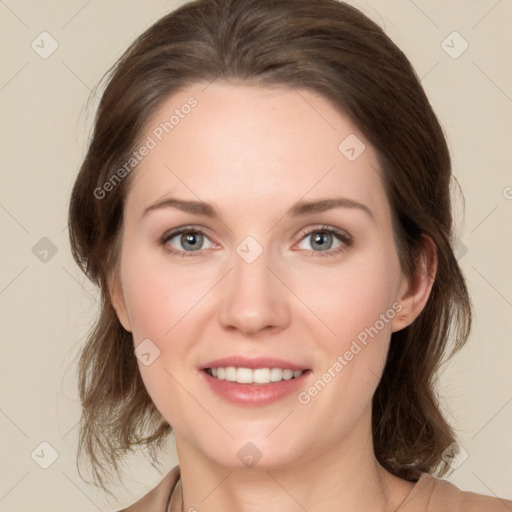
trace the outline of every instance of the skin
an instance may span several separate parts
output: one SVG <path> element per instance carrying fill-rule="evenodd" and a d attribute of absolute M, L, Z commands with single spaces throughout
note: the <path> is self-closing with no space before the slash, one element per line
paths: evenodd
<path fill-rule="evenodd" d="M 307 90 L 258 87 L 215 82 L 207 86 L 198 83 L 167 99 L 147 123 L 144 138 L 193 95 L 199 104 L 140 162 L 126 197 L 120 262 L 111 282 L 111 298 L 123 327 L 133 333 L 135 347 L 148 337 L 161 353 L 148 367 L 138 362 L 143 381 L 158 410 L 174 429 L 184 494 L 184 511 L 192 507 L 202 511 L 260 511 L 263 502 L 267 512 L 303 510 L 390 511 L 397 508 L 415 485 L 389 474 L 375 459 L 371 429 L 371 400 L 383 370 L 391 334 L 416 319 L 428 299 L 437 264 L 434 250 L 428 242 L 414 279 L 409 280 L 401 270 L 393 238 L 390 207 L 383 188 L 375 151 L 353 123 L 323 97 Z M 403 307 L 355 357 L 306 405 L 299 403 L 296 392 L 275 403 L 259 407 L 236 406 L 219 397 L 200 379 L 199 367 L 216 358 L 237 354 L 252 356 L 268 355 L 302 364 L 312 370 L 303 389 L 310 387 L 350 346 L 352 341 L 398 301 Z M 369 207 L 374 218 L 357 208 L 336 208 L 299 217 L 285 214 L 297 201 L 345 196 Z M 201 200 L 212 204 L 220 215 L 213 218 L 162 207 L 143 214 L 148 207 L 169 196 L 187 200 Z M 351 235 L 353 243 L 332 257 L 321 257 L 345 244 L 334 237 L 319 248 L 305 231 L 331 226 Z M 180 234 L 164 244 L 159 243 L 166 231 L 188 225 L 205 228 L 206 237 L 195 242 L 199 252 L 180 242 Z M 354 133 L 367 147 L 355 161 L 349 161 L 338 149 L 339 143 Z M 250 264 L 236 253 L 236 248 L 248 235 L 254 238 L 264 251 Z M 236 454 L 249 442 L 255 444 L 263 456 L 252 468 L 245 467 Z M 166 251 L 166 247 L 190 255 L 182 258 Z"/>

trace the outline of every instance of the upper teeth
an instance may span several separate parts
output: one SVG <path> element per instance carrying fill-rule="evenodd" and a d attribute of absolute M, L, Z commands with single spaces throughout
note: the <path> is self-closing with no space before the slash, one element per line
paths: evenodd
<path fill-rule="evenodd" d="M 277 382 L 283 380 L 288 380 L 299 377 L 304 372 L 301 370 L 297 370 L 274 368 L 262 368 L 254 369 L 239 367 L 219 367 L 215 368 L 211 368 L 210 371 L 213 377 L 224 380 L 241 383 L 250 383 L 267 384 L 271 382 Z"/>

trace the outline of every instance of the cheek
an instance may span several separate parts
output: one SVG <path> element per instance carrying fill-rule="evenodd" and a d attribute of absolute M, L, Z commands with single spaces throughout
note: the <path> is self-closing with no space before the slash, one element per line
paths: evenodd
<path fill-rule="evenodd" d="M 170 263 L 153 249 L 152 251 L 134 251 L 123 260 L 122 271 L 123 291 L 135 341 L 147 338 L 154 339 L 158 345 L 169 333 L 189 312 L 207 290 L 205 283 L 211 282 L 201 272 L 200 267 L 190 268 L 181 267 L 174 263 Z"/>
<path fill-rule="evenodd" d="M 400 307 L 395 294 L 400 276 L 400 267 L 396 253 L 389 250 L 387 254 L 380 255 L 373 253 L 364 264 L 358 266 L 358 270 L 346 278 L 347 287 L 340 300 L 346 305 L 346 315 L 341 315 L 335 327 L 342 333 L 337 355 L 337 360 L 342 366 L 340 384 L 344 382 L 339 389 L 342 394 L 348 393 L 356 400 L 361 400 L 361 404 L 370 399 L 374 392 L 383 370 L 386 360 L 392 328 L 392 321 L 399 312 Z"/>
<path fill-rule="evenodd" d="M 398 261 L 394 253 L 383 254 L 377 250 L 373 252 L 367 251 L 364 255 L 358 254 L 344 262 L 339 269 L 316 275 L 315 279 L 304 281 L 302 287 L 304 296 L 309 297 L 308 304 L 330 329 L 332 335 L 325 337 L 331 347 L 342 350 L 361 334 L 360 338 L 364 338 L 364 333 L 376 325 L 381 337 L 388 337 L 391 331 L 390 322 L 396 313 L 393 306 L 400 273 Z"/>
<path fill-rule="evenodd" d="M 123 260 L 122 275 L 124 296 L 131 324 L 135 347 L 150 340 L 150 351 L 157 355 L 148 366 L 139 359 L 138 364 L 140 373 L 146 389 L 156 407 L 170 424 L 179 426 L 183 411 L 190 407 L 190 399 L 179 383 L 184 382 L 183 368 L 187 367 L 190 347 L 190 333 L 187 339 L 188 326 L 194 311 L 192 307 L 202 295 L 200 288 L 201 280 L 191 280 L 190 272 L 186 273 L 182 269 L 165 265 L 150 253 L 134 251 Z"/>
<path fill-rule="evenodd" d="M 196 338 L 197 313 L 202 310 L 199 302 L 211 287 L 211 270 L 209 278 L 198 266 L 186 267 L 169 263 L 168 259 L 160 255 L 153 249 L 145 250 L 139 248 L 134 244 L 127 243 L 124 249 L 121 268 L 121 276 L 125 301 L 130 321 L 135 348 L 145 340 L 151 340 L 150 351 L 159 355 L 147 366 L 139 360 L 138 364 L 141 376 L 148 392 L 157 408 L 169 422 L 175 423 L 180 416 L 179 412 L 190 406 L 190 399 L 178 382 L 184 382 L 185 369 L 190 367 L 190 351 Z"/>
<path fill-rule="evenodd" d="M 323 298 L 325 306 L 324 312 L 326 321 L 335 334 L 329 337 L 320 337 L 315 341 L 322 352 L 314 382 L 297 397 L 305 413 L 337 427 L 338 436 L 348 432 L 369 405 L 375 392 L 385 365 L 391 332 L 391 322 L 397 312 L 392 306 L 393 300 L 389 290 L 391 285 L 385 273 L 380 273 L 375 266 L 371 272 L 342 276 L 332 281 Z"/>

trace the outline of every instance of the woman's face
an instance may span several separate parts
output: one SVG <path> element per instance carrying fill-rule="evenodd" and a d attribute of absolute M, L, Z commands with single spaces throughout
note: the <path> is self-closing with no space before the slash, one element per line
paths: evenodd
<path fill-rule="evenodd" d="M 132 332 L 142 378 L 157 408 L 174 429 L 178 444 L 225 466 L 238 467 L 256 462 L 262 467 L 275 467 L 303 461 L 370 431 L 371 400 L 383 370 L 391 333 L 404 327 L 398 302 L 408 288 L 401 271 L 393 238 L 391 216 L 373 148 L 351 122 L 322 97 L 306 90 L 257 88 L 216 82 L 192 86 L 173 96 L 152 116 L 141 139 L 140 161 L 126 199 L 119 277 L 111 295 L 123 326 Z"/>

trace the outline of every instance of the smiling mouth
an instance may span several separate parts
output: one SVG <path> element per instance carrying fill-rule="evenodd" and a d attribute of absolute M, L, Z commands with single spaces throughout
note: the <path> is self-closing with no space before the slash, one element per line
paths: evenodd
<path fill-rule="evenodd" d="M 230 366 L 226 367 L 206 368 L 204 371 L 213 378 L 220 380 L 224 380 L 241 384 L 268 384 L 295 379 L 310 371 L 311 370 L 296 370 L 276 368 L 260 368 L 254 369 L 242 367 L 236 367 Z"/>

